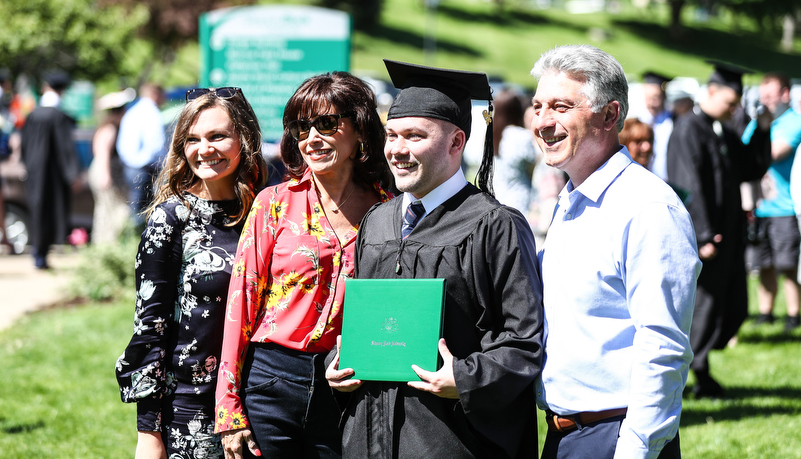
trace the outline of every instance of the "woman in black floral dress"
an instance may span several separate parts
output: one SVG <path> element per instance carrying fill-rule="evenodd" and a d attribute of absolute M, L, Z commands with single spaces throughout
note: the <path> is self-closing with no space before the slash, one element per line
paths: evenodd
<path fill-rule="evenodd" d="M 228 286 L 239 237 L 255 195 L 266 181 L 266 166 L 262 158 L 260 126 L 252 109 L 239 88 L 197 89 L 187 91 L 187 102 L 178 119 L 165 166 L 159 177 L 154 201 L 146 211 L 148 222 L 142 236 L 135 264 L 137 289 L 133 337 L 115 366 L 123 402 L 137 402 L 138 458 L 198 459 L 224 457 L 219 436 L 214 434 L 214 399 Z"/>

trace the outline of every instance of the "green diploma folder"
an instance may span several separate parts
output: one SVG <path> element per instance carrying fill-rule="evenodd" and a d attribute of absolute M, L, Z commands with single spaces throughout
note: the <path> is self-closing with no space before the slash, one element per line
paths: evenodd
<path fill-rule="evenodd" d="M 445 296 L 445 279 L 349 279 L 346 283 L 343 310 L 343 319 L 339 368 L 351 368 L 355 370 L 354 379 L 403 382 L 421 380 L 410 367 L 413 363 L 428 371 L 437 371 L 439 358 L 438 343 L 442 328 L 442 314 Z"/>

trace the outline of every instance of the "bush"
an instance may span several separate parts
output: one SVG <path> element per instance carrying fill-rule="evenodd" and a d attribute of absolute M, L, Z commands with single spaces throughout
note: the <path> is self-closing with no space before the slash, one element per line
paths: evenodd
<path fill-rule="evenodd" d="M 139 239 L 138 237 L 126 235 L 120 239 L 119 244 L 94 244 L 82 250 L 80 262 L 76 269 L 74 280 L 70 287 L 70 292 L 74 297 L 86 298 L 96 301 L 105 301 L 126 298 L 133 298 L 135 291 L 135 280 L 134 265 Z"/>

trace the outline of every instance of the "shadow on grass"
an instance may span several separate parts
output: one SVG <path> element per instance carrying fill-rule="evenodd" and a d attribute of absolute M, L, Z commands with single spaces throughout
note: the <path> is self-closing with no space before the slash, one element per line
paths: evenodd
<path fill-rule="evenodd" d="M 541 26 L 546 25 L 563 29 L 581 32 L 585 32 L 590 28 L 573 22 L 556 20 L 552 18 L 547 18 L 528 10 L 511 7 L 495 10 L 491 13 L 483 12 L 468 11 L 446 5 L 440 5 L 438 12 L 443 15 L 460 22 L 486 24 L 501 27 L 524 27 Z"/>
<path fill-rule="evenodd" d="M 406 30 L 380 24 L 371 28 L 368 33 L 373 38 L 386 40 L 397 45 L 403 45 L 415 48 L 422 49 L 424 45 L 424 37 L 423 35 Z M 464 45 L 464 44 L 446 40 L 438 37 L 436 45 L 437 49 L 451 53 L 474 57 L 480 57 L 484 54 L 478 49 Z"/>
<path fill-rule="evenodd" d="M 682 408 L 681 426 L 689 426 L 709 423 L 710 417 L 714 422 L 727 421 L 737 421 L 747 418 L 767 417 L 777 415 L 791 415 L 796 416 L 801 414 L 801 406 L 798 402 L 801 398 L 801 389 L 785 387 L 767 389 L 762 388 L 727 386 L 725 398 L 715 399 L 685 400 Z M 781 399 L 773 402 L 764 399 Z"/>
<path fill-rule="evenodd" d="M 620 19 L 622 20 L 612 20 L 616 27 L 627 30 L 644 40 L 648 40 L 663 48 L 675 50 L 687 55 L 692 55 L 702 59 L 714 59 L 727 61 L 761 73 L 773 71 L 780 71 L 793 76 L 801 66 L 801 56 L 779 52 L 779 40 L 762 35 L 744 31 L 738 34 L 734 34 L 712 29 L 685 27 L 683 37 L 679 40 L 672 40 L 669 35 L 669 26 L 656 23 Z"/>
<path fill-rule="evenodd" d="M 25 433 L 44 428 L 45 424 L 42 420 L 31 424 L 5 425 L 7 421 L 5 418 L 0 418 L 0 432 L 7 434 L 16 434 Z"/>
<path fill-rule="evenodd" d="M 801 328 L 789 332 L 784 330 L 785 317 L 777 317 L 774 324 L 756 324 L 754 320 L 758 317 L 751 315 L 740 329 L 737 336 L 738 342 L 743 343 L 785 344 L 795 342 L 801 342 Z"/>

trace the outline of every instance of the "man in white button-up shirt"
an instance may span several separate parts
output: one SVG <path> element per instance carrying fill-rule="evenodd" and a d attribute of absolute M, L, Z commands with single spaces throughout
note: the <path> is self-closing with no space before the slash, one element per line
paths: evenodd
<path fill-rule="evenodd" d="M 538 407 L 546 411 L 549 428 L 542 458 L 633 458 L 680 457 L 678 433 L 682 396 L 692 355 L 689 339 L 697 277 L 701 266 L 690 216 L 672 189 L 656 176 L 631 160 L 627 150 L 619 144 L 618 135 L 628 110 L 627 85 L 623 69 L 613 57 L 596 48 L 587 45 L 556 48 L 541 56 L 531 73 L 539 82 L 533 101 L 535 115 L 532 128 L 548 164 L 566 172 L 570 180 L 560 194 L 553 221 L 539 256 L 544 288 L 545 330 L 545 362 L 537 388 Z"/>

